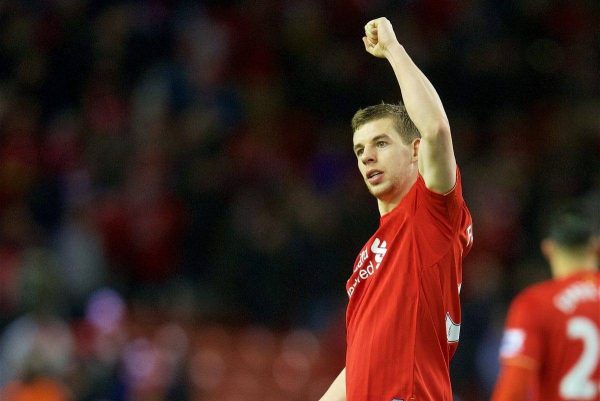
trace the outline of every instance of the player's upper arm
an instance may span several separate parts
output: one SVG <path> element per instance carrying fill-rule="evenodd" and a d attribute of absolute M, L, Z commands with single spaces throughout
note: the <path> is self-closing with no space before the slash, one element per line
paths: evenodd
<path fill-rule="evenodd" d="M 421 132 L 422 136 L 419 147 L 419 171 L 423 178 L 428 189 L 434 192 L 442 194 L 448 193 L 454 188 L 456 181 L 456 162 L 453 149 L 450 128 L 447 121 L 441 121 L 426 132 Z"/>

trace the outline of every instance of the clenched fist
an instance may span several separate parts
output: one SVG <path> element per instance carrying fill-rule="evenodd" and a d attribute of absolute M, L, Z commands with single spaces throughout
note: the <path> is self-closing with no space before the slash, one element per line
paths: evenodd
<path fill-rule="evenodd" d="M 367 52 L 377 57 L 384 58 L 386 57 L 385 53 L 394 45 L 398 44 L 398 42 L 390 22 L 387 18 L 383 17 L 368 22 L 365 26 L 365 35 L 363 39 Z"/>

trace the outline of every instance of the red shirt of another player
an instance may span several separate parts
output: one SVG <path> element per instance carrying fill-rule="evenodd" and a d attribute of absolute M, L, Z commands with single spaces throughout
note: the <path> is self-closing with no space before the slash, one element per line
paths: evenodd
<path fill-rule="evenodd" d="M 507 318 L 506 327 L 500 353 L 501 360 L 504 365 L 519 365 L 537 371 L 538 399 L 546 401 L 600 400 L 600 273 L 582 272 L 565 278 L 550 280 L 533 286 L 524 291 L 513 301 Z"/>
<path fill-rule="evenodd" d="M 459 296 L 462 273 L 462 260 L 472 245 L 472 220 L 462 195 L 460 174 L 457 168 L 457 180 L 454 189 L 444 196 L 428 190 L 421 175 L 396 208 L 381 218 L 379 228 L 359 253 L 351 276 L 346 285 L 349 301 L 346 318 L 347 333 L 346 386 L 347 401 L 391 401 L 395 400 L 440 401 L 452 401 L 452 395 L 449 376 L 449 362 L 457 347 L 461 320 Z"/>

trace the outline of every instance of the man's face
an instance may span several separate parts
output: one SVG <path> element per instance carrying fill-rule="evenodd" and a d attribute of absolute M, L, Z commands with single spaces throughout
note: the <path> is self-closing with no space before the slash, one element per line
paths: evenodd
<path fill-rule="evenodd" d="M 370 192 L 379 200 L 385 202 L 395 202 L 400 200 L 406 193 L 412 184 L 418 170 L 417 159 L 418 143 L 404 144 L 394 126 L 391 118 L 383 118 L 366 123 L 355 132 L 353 137 L 354 151 L 357 158 L 359 170 Z"/>

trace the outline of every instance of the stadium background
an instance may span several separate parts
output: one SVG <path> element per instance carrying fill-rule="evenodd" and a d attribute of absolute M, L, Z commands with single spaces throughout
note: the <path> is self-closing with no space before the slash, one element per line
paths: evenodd
<path fill-rule="evenodd" d="M 351 149 L 350 117 L 359 106 L 399 100 L 399 92 L 389 65 L 365 53 L 361 41 L 363 25 L 373 17 L 388 16 L 400 40 L 440 93 L 452 126 L 456 154 L 463 173 L 465 196 L 474 217 L 475 246 L 464 267 L 462 343 L 452 365 L 456 398 L 465 401 L 485 400 L 497 374 L 496 354 L 506 306 L 517 290 L 549 275 L 537 246 L 547 213 L 575 197 L 586 204 L 595 216 L 600 216 L 600 7 L 597 1 L 493 0 L 351 1 L 132 1 L 0 1 L 0 387 L 11 387 L 17 380 L 48 397 L 59 382 L 79 400 L 315 401 L 343 366 L 345 283 L 356 253 L 378 224 L 377 210 L 358 174 Z"/>

